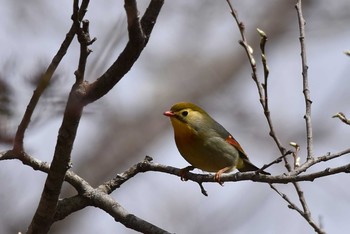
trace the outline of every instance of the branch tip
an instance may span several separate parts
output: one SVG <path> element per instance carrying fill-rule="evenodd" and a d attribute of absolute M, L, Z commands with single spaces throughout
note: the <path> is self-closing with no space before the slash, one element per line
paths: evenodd
<path fill-rule="evenodd" d="M 260 37 L 265 38 L 267 38 L 266 33 L 262 30 L 258 28 L 257 27 L 258 34 L 259 32 Z"/>
<path fill-rule="evenodd" d="M 208 194 L 206 190 L 205 190 L 203 185 L 202 182 L 197 182 L 200 187 L 201 191 L 201 192 L 204 196 L 208 196 Z"/>

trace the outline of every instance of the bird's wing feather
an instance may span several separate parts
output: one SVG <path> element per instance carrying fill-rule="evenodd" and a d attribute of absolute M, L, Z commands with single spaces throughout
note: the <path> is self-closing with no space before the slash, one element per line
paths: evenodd
<path fill-rule="evenodd" d="M 227 142 L 233 146 L 239 151 L 240 155 L 243 159 L 245 159 L 249 160 L 247 155 L 244 151 L 240 145 L 234 138 L 232 135 L 230 135 L 226 138 L 226 142 Z"/>
<path fill-rule="evenodd" d="M 214 120 L 212 118 L 212 127 L 219 136 L 232 146 L 236 148 L 239 153 L 240 159 L 241 159 L 243 164 L 239 168 L 237 164 L 237 170 L 238 168 L 241 172 L 250 171 L 255 171 L 259 169 L 258 167 L 251 163 L 247 155 L 244 151 L 240 144 L 237 141 L 225 128 Z M 269 175 L 270 174 L 264 171 L 263 171 L 260 173 Z"/>
<path fill-rule="evenodd" d="M 248 157 L 244 151 L 243 150 L 239 143 L 230 135 L 226 138 L 226 140 L 227 142 L 236 148 L 239 152 L 239 154 L 244 163 L 244 166 L 240 168 L 238 168 L 241 172 L 250 171 L 255 171 L 259 169 L 259 168 L 255 166 L 255 165 L 251 163 Z M 261 171 L 261 173 L 266 175 L 270 175 L 270 173 L 263 171 Z"/>
<path fill-rule="evenodd" d="M 221 125 L 214 120 L 212 118 L 213 123 L 212 125 L 216 132 L 227 142 L 237 149 L 239 152 L 240 157 L 245 161 L 249 161 L 249 159 L 247 155 L 244 151 L 242 147 L 240 145 L 230 133 Z"/>

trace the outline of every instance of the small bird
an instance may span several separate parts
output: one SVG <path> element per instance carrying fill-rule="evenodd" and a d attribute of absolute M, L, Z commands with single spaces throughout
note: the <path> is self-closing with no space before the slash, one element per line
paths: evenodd
<path fill-rule="evenodd" d="M 259 170 L 260 169 L 250 162 L 246 154 L 240 145 L 230 133 L 221 125 L 217 122 L 205 111 L 203 109 L 192 103 L 186 102 L 182 102 L 174 104 L 169 111 L 164 112 L 164 115 L 170 118 L 174 131 L 175 141 L 178 149 L 183 158 L 192 165 L 182 169 L 181 175 L 181 179 L 184 180 L 184 174 L 187 172 L 196 168 L 209 172 L 215 172 L 215 179 L 219 184 L 223 184 L 220 180 L 221 174 L 230 172 L 237 168 L 240 172 L 253 171 Z M 264 171 L 259 171 L 260 173 L 269 175 L 270 174 Z"/>

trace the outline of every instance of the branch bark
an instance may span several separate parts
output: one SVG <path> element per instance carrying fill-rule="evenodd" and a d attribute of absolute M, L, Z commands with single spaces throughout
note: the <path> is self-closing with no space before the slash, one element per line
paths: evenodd
<path fill-rule="evenodd" d="M 83 110 L 82 99 L 81 85 L 77 84 L 73 86 L 73 87 L 69 96 L 62 124 L 59 131 L 58 137 L 53 159 L 48 174 L 38 207 L 28 230 L 28 233 L 47 233 L 53 223 L 53 219 L 56 209 L 59 196 L 66 173 L 70 166 L 71 153 L 82 111 Z"/>

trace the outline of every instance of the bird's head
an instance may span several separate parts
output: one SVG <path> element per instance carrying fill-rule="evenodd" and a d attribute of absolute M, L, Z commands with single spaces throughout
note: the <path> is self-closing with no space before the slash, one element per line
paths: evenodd
<path fill-rule="evenodd" d="M 170 111 L 168 111 L 164 112 L 164 115 L 170 117 L 172 124 L 174 128 L 175 132 L 180 132 L 181 130 L 185 130 L 185 128 L 190 128 L 197 131 L 200 129 L 202 129 L 206 128 L 206 125 L 211 124 L 212 121 L 210 116 L 201 108 L 197 106 L 194 104 L 187 102 L 179 102 L 181 103 L 177 103 L 171 107 Z"/>

